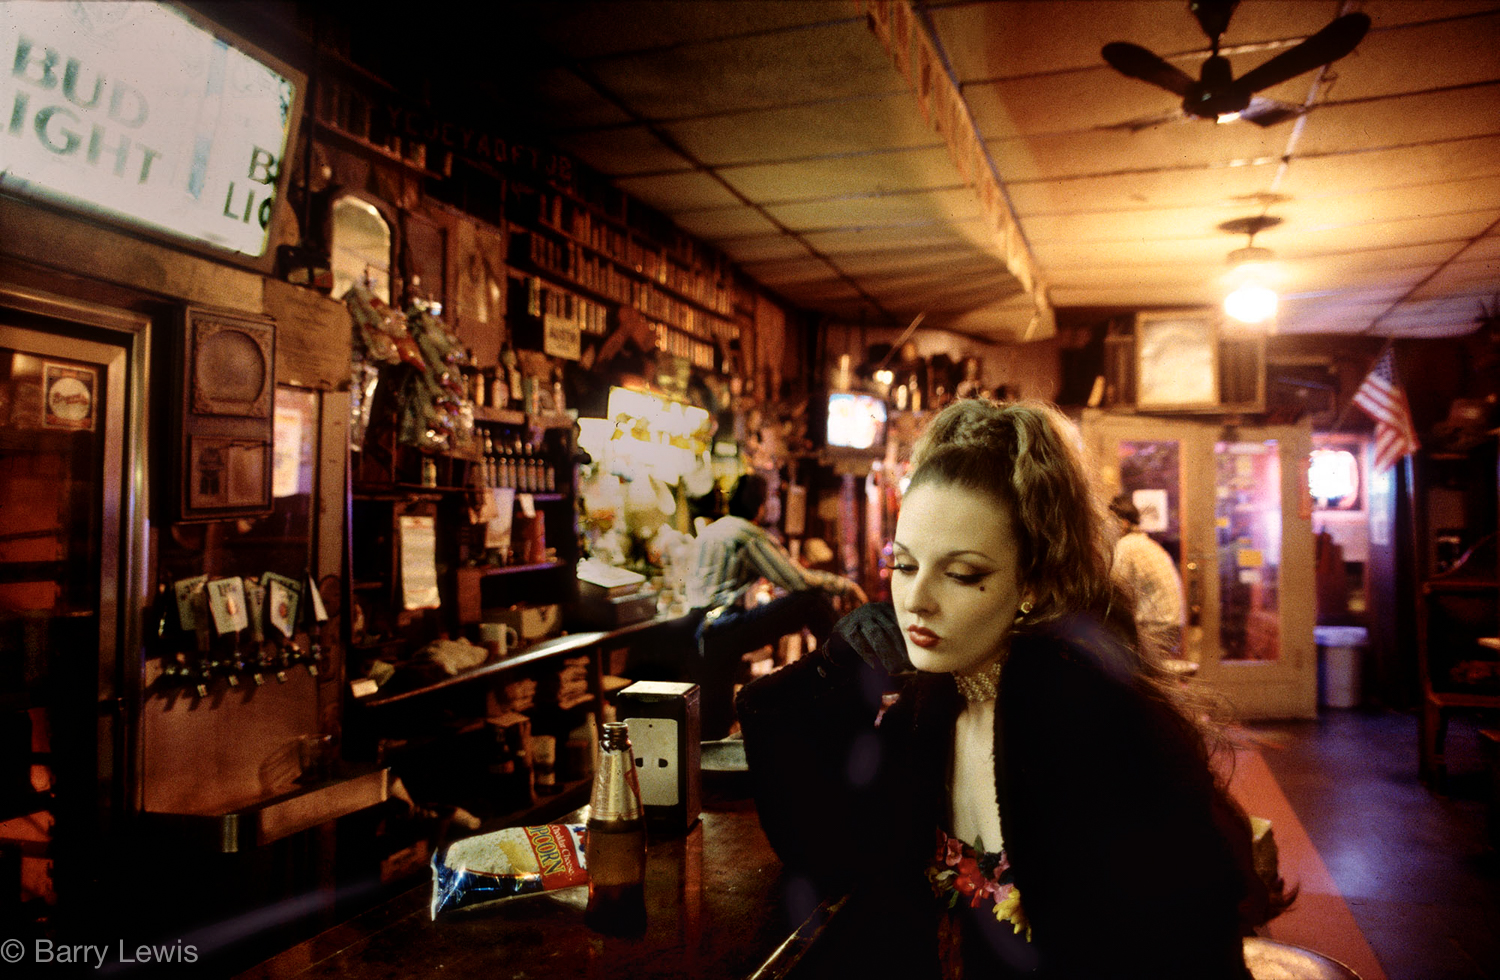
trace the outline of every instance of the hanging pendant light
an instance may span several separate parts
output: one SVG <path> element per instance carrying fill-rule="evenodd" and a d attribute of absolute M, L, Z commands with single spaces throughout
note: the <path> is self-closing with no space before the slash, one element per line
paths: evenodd
<path fill-rule="evenodd" d="M 1229 232 L 1248 234 L 1249 240 L 1246 247 L 1229 253 L 1228 260 L 1231 270 L 1227 278 L 1231 289 L 1223 303 L 1224 311 L 1237 321 L 1248 324 L 1265 324 L 1275 317 L 1279 298 L 1272 285 L 1274 281 L 1271 265 L 1274 255 L 1269 249 L 1254 246 L 1253 241 L 1256 233 L 1280 223 L 1281 219 L 1263 215 L 1223 223 L 1218 227 Z"/>

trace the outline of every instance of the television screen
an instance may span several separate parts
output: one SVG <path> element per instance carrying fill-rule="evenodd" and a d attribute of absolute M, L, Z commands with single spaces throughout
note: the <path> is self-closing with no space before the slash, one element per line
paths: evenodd
<path fill-rule="evenodd" d="M 872 395 L 853 393 L 831 393 L 828 400 L 827 427 L 827 444 L 832 447 L 867 450 L 883 448 L 887 418 L 884 400 Z"/>

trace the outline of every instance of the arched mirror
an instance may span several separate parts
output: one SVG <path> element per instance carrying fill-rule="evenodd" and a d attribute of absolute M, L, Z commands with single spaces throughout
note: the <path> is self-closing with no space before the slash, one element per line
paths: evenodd
<path fill-rule="evenodd" d="M 391 225 L 375 204 L 347 194 L 336 200 L 332 206 L 330 215 L 333 298 L 340 299 L 356 283 L 367 282 L 372 293 L 386 303 L 391 303 L 391 265 L 393 251 Z"/>

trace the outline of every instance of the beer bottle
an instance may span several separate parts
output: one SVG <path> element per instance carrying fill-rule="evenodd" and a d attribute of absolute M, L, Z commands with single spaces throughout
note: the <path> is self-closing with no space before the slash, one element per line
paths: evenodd
<path fill-rule="evenodd" d="M 587 824 L 586 863 L 589 876 L 589 896 L 584 922 L 596 932 L 618 936 L 641 936 L 646 926 L 644 887 L 646 856 L 646 833 L 638 780 L 627 725 L 623 722 L 606 722 L 603 726 Z"/>

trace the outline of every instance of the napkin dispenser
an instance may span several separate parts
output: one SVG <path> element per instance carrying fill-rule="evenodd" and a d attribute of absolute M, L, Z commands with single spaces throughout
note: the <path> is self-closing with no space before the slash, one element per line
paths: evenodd
<path fill-rule="evenodd" d="M 627 724 L 633 749 L 647 826 L 670 832 L 686 832 L 699 819 L 701 804 L 699 686 L 691 683 L 639 681 L 619 690 L 615 696 L 616 717 Z"/>

